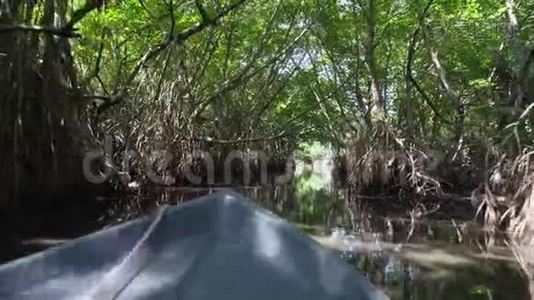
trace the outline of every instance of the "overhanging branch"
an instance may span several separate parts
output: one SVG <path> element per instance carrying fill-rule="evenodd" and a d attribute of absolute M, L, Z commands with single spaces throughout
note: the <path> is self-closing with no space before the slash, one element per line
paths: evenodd
<path fill-rule="evenodd" d="M 0 34 L 3 33 L 20 31 L 51 34 L 57 36 L 71 38 L 76 37 L 80 37 L 80 34 L 76 33 L 75 29 L 60 28 L 34 25 L 18 24 L 16 25 L 4 25 L 0 26 Z"/>
<path fill-rule="evenodd" d="M 193 138 L 193 140 L 197 140 L 207 142 L 219 144 L 235 144 L 244 143 L 261 142 L 279 139 L 286 137 L 293 136 L 291 135 L 293 134 L 282 131 L 281 133 L 275 135 L 269 136 L 263 136 L 259 137 L 247 138 L 232 140 L 226 140 L 214 139 L 210 137 L 207 137 Z"/>
<path fill-rule="evenodd" d="M 166 40 L 149 49 L 138 61 L 126 81 L 124 86 L 129 86 L 135 79 L 147 62 L 154 58 L 169 47 L 174 43 L 181 44 L 194 35 L 204 30 L 205 28 L 219 24 L 221 19 L 244 4 L 248 0 L 237 0 L 237 1 L 229 5 L 219 12 L 212 18 L 204 18 L 199 22 L 184 30 L 174 35 L 169 35 Z M 100 112 L 107 108 L 117 104 L 119 100 L 123 100 L 123 97 L 112 97 L 117 101 L 107 102 L 98 107 Z"/>
<path fill-rule="evenodd" d="M 246 2 L 248 0 L 239 0 L 234 3 L 230 5 L 217 14 L 211 19 L 207 18 L 203 18 L 201 22 L 197 23 L 186 29 L 180 32 L 175 35 L 171 36 L 165 41 L 153 47 L 143 55 L 139 61 L 138 61 L 126 83 L 128 85 L 132 82 L 147 62 L 156 56 L 167 48 L 174 43 L 180 44 L 187 40 L 191 36 L 200 32 L 204 29 L 212 25 L 218 24 L 219 20 Z"/>

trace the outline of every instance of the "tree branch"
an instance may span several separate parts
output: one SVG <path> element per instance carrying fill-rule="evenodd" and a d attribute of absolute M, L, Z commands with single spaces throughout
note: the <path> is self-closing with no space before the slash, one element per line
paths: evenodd
<path fill-rule="evenodd" d="M 220 144 L 236 144 L 241 143 L 258 142 L 272 140 L 279 139 L 284 137 L 291 136 L 292 134 L 282 131 L 282 132 L 276 135 L 270 136 L 264 136 L 252 138 L 243 139 L 229 140 L 219 140 L 208 137 L 193 138 L 194 140 L 198 140 L 208 142 Z"/>
<path fill-rule="evenodd" d="M 457 108 L 460 104 L 458 99 L 458 95 L 456 93 L 452 88 L 449 83 L 446 76 L 446 73 L 439 60 L 437 51 L 433 50 L 432 48 L 430 52 L 431 60 L 437 72 L 438 78 L 440 81 L 442 87 L 445 91 L 447 94 L 450 101 L 450 103 L 452 107 Z"/>
<path fill-rule="evenodd" d="M 0 26 L 0 34 L 3 33 L 17 31 L 23 31 L 39 33 L 44 33 L 51 34 L 56 36 L 65 37 L 69 38 L 80 37 L 80 34 L 76 33 L 74 29 L 60 28 L 43 26 L 35 25 L 18 24 L 16 25 L 4 25 Z"/>
<path fill-rule="evenodd" d="M 203 21 L 209 21 L 210 19 L 208 14 L 205 8 L 202 3 L 202 0 L 195 0 L 195 4 L 201 16 Z"/>
<path fill-rule="evenodd" d="M 72 30 L 76 24 L 77 23 L 82 20 L 85 16 L 91 12 L 96 9 L 100 9 L 104 4 L 105 0 L 86 0 L 85 4 L 80 8 L 73 12 L 72 16 L 68 23 L 65 25 L 65 29 L 70 29 Z"/>
<path fill-rule="evenodd" d="M 250 79 L 258 74 L 263 70 L 269 66 L 277 61 L 282 55 L 286 55 L 290 52 L 293 47 L 304 35 L 308 31 L 309 27 L 308 25 L 291 43 L 276 55 L 268 61 L 256 69 L 249 73 L 249 72 L 253 65 L 254 61 L 249 64 L 242 70 L 236 75 L 226 81 L 210 96 L 204 101 L 195 109 L 191 115 L 194 118 L 202 113 L 207 106 L 221 96 L 235 88 L 241 83 Z"/>
<path fill-rule="evenodd" d="M 234 3 L 230 5 L 217 14 L 213 19 L 203 19 L 200 23 L 195 24 L 188 28 L 173 36 L 169 36 L 167 40 L 155 46 L 145 53 L 137 63 L 125 84 L 128 85 L 133 81 L 140 71 L 149 60 L 153 58 L 174 43 L 181 44 L 193 35 L 200 32 L 208 26 L 217 24 L 222 18 L 246 2 L 248 0 L 239 0 Z"/>
<path fill-rule="evenodd" d="M 510 29 L 511 36 L 515 36 L 516 34 L 519 30 L 519 24 L 516 16 L 514 12 L 514 5 L 513 0 L 506 0 L 505 3 L 506 3 L 507 13 L 509 21 Z"/>
<path fill-rule="evenodd" d="M 413 71 L 412 67 L 415 56 L 417 49 L 417 38 L 420 32 L 423 27 L 424 22 L 429 12 L 431 7 L 435 0 L 429 0 L 422 13 L 419 18 L 418 25 L 414 31 L 409 42 L 408 48 L 407 59 L 405 70 L 407 79 L 406 86 L 406 93 L 407 99 L 410 99 L 411 89 L 412 86 L 415 87 L 416 91 L 420 94 L 425 102 L 432 110 L 437 117 L 443 122 L 450 125 L 451 123 L 447 120 L 440 114 L 438 109 L 415 79 L 413 75 Z"/>
<path fill-rule="evenodd" d="M 170 35 L 167 39 L 148 50 L 138 61 L 124 84 L 125 86 L 129 86 L 135 79 L 147 62 L 155 57 L 174 43 L 181 44 L 193 35 L 198 33 L 208 27 L 217 25 L 221 19 L 244 4 L 248 0 L 237 0 L 237 1 L 229 5 L 219 12 L 211 19 L 204 19 L 200 22 L 195 24 L 188 28 L 174 35 Z M 111 97 L 116 101 L 104 103 L 99 107 L 99 111 L 103 111 L 104 109 L 114 105 L 123 99 L 123 97 Z M 119 95 L 125 92 L 123 91 L 119 91 Z"/>

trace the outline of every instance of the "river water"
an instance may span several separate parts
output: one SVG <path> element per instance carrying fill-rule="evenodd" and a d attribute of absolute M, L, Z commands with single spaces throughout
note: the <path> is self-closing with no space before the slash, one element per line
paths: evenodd
<path fill-rule="evenodd" d="M 532 299 L 528 288 L 534 286 L 518 263 L 520 249 L 509 247 L 504 235 L 492 234 L 474 222 L 467 220 L 458 220 L 412 219 L 405 216 L 390 216 L 386 207 L 381 214 L 367 212 L 363 209 L 355 212 L 350 216 L 355 222 L 347 222 L 347 216 L 336 217 L 328 214 L 324 217 L 331 220 L 319 222 L 312 217 L 308 219 L 316 222 L 297 223 L 298 227 L 325 247 L 335 251 L 378 286 L 386 292 L 391 299 Z M 333 183 L 330 175 L 332 166 L 328 157 L 309 166 L 302 165 L 297 170 L 296 197 L 305 197 L 297 200 L 300 204 L 314 203 L 316 207 L 321 207 L 322 202 L 332 202 L 332 198 L 344 197 L 344 192 L 332 188 Z M 284 214 L 296 222 L 307 220 L 294 213 Z M 310 182 L 302 185 L 301 181 Z"/>
<path fill-rule="evenodd" d="M 320 226 L 301 225 L 302 230 L 308 233 L 318 242 L 325 247 L 335 251 L 371 280 L 377 286 L 385 290 L 391 299 L 529 299 L 529 282 L 519 266 L 513 251 L 501 241 L 496 241 L 496 245 L 490 248 L 484 246 L 485 232 L 475 225 L 467 223 L 453 224 L 449 222 L 431 221 L 415 224 L 416 228 L 408 239 L 411 228 L 411 220 L 400 220 L 388 221 L 395 230 L 369 229 L 351 232 L 343 228 L 335 228 L 327 230 Z"/>
<path fill-rule="evenodd" d="M 414 219 L 389 215 L 387 207 L 379 212 L 367 213 L 364 208 L 350 216 L 356 221 L 348 224 L 345 218 L 338 219 L 325 226 L 325 222 L 317 222 L 313 225 L 301 223 L 300 228 L 309 234 L 322 245 L 335 251 L 371 280 L 376 286 L 384 290 L 390 299 L 532 299 L 528 289 L 532 284 L 522 270 L 518 262 L 517 252 L 507 246 L 504 236 L 492 234 L 474 222 L 455 220 Z M 332 163 L 328 156 L 310 166 L 302 166 L 297 172 L 297 188 L 306 190 L 296 190 L 297 197 L 325 197 L 330 200 L 346 193 L 333 188 L 333 179 L 328 174 L 332 173 Z M 299 184 L 299 177 L 305 176 L 312 184 Z M 309 203 L 307 199 L 298 199 L 298 203 Z M 342 226 L 331 227 L 335 223 Z"/>
<path fill-rule="evenodd" d="M 331 156 L 326 155 L 322 160 L 315 160 L 313 164 L 297 163 L 294 181 L 290 184 L 264 187 L 233 187 L 238 191 L 292 222 L 303 232 L 309 235 L 324 247 L 332 250 L 366 276 L 377 286 L 385 291 L 391 299 L 526 299 L 530 299 L 529 286 L 534 287 L 520 267 L 516 249 L 508 247 L 503 236 L 489 235 L 488 231 L 473 222 L 462 220 L 411 219 L 401 215 L 388 215 L 386 206 L 383 214 L 371 213 L 363 209 L 349 214 L 343 205 L 332 205 L 336 203 L 343 203 L 344 190 L 333 187 Z M 161 202 L 179 203 L 218 190 L 201 188 L 167 189 L 161 195 Z M 26 254 L 57 243 L 53 238 L 46 244 L 41 244 L 44 240 L 35 239 L 25 242 L 31 249 Z"/>
<path fill-rule="evenodd" d="M 392 299 L 489 299 L 531 299 L 528 286 L 533 286 L 519 265 L 517 251 L 508 246 L 504 235 L 492 234 L 477 223 L 467 220 L 411 219 L 401 215 L 390 215 L 386 206 L 382 213 L 370 212 L 364 209 L 348 214 L 345 207 L 332 203 L 342 203 L 346 194 L 343 189 L 334 188 L 331 157 L 327 156 L 310 164 L 297 162 L 294 182 L 288 185 L 261 187 L 237 187 L 233 188 L 292 222 L 303 232 L 309 235 L 324 247 L 336 252 L 387 294 Z M 179 192 L 181 199 L 189 199 L 206 193 L 204 189 L 190 190 Z"/>

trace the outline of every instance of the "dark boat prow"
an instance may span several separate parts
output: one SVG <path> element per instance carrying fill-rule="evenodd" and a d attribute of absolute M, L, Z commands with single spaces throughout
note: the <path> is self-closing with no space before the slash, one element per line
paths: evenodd
<path fill-rule="evenodd" d="M 308 237 L 300 233 L 290 224 L 238 194 L 230 192 L 222 192 L 206 196 L 182 205 L 165 209 L 156 217 L 141 219 L 110 228 L 34 255 L 17 260 L 0 267 L 0 299 L 189 299 L 193 300 L 224 299 L 234 300 L 265 299 L 386 299 L 386 297 L 350 266 L 332 253 L 322 248 Z"/>

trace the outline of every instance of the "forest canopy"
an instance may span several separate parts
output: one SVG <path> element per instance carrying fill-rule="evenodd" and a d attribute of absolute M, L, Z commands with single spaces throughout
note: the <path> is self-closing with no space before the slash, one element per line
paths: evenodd
<path fill-rule="evenodd" d="M 351 143 L 355 136 L 367 134 L 377 120 L 382 120 L 393 126 L 399 136 L 426 144 L 436 144 L 452 153 L 467 144 L 505 146 L 507 151 L 519 151 L 531 141 L 528 109 L 532 95 L 532 40 L 532 5 L 527 2 L 494 1 L 237 1 L 110 1 L 84 18 L 78 26 L 81 37 L 73 40 L 75 64 L 89 97 L 95 98 L 100 118 L 127 137 L 136 127 L 131 122 L 145 123 L 157 115 L 153 128 L 142 128 L 166 139 L 192 131 L 196 137 L 230 140 L 287 135 L 295 139 L 333 143 L 339 150 Z M 186 32 L 204 23 L 205 27 L 193 33 Z M 145 136 L 155 136 L 146 131 Z"/>
<path fill-rule="evenodd" d="M 304 145 L 318 143 L 332 146 L 351 186 L 359 193 L 376 192 L 376 183 L 396 187 L 391 193 L 407 190 L 420 196 L 432 193 L 441 198 L 443 190 L 475 191 L 474 196 L 490 213 L 484 219 L 496 220 L 505 210 L 496 209 L 494 193 L 508 198 L 515 203 L 524 203 L 526 197 L 515 194 L 518 186 L 530 186 L 530 158 L 533 134 L 531 110 L 534 106 L 534 3 L 530 1 L 498 0 L 316 0 L 312 1 L 202 0 L 71 0 L 44 0 L 38 1 L 2 0 L 0 19 L 0 79 L 2 106 L 0 113 L 2 163 L 7 166 L 0 175 L 14 187 L 5 199 L 12 199 L 21 191 L 20 182 L 34 179 L 31 169 L 37 169 L 44 187 L 50 176 L 45 170 L 67 168 L 48 158 L 67 153 L 82 153 L 93 146 L 104 148 L 106 137 L 112 136 L 114 155 L 109 163 L 121 180 L 147 182 L 141 158 L 127 167 L 120 160 L 120 155 L 133 152 L 142 158 L 162 149 L 173 154 L 172 160 L 156 163 L 156 171 L 177 178 L 170 183 L 184 183 L 180 168 L 190 162 L 189 152 L 200 149 L 214 153 L 219 158 L 230 151 L 260 149 L 268 155 L 270 168 L 283 169 L 285 160 Z M 15 200 L 2 201 L 5 210 L 14 210 L 19 204 Z M 440 164 L 428 162 L 439 158 Z M 519 213 L 522 205 L 513 207 Z"/>

